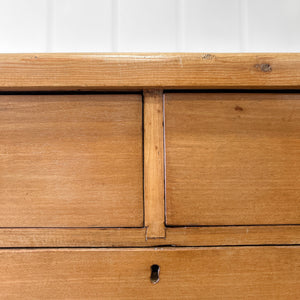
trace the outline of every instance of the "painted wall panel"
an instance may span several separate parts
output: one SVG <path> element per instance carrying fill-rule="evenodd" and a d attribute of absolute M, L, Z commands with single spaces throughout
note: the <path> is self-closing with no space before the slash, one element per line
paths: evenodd
<path fill-rule="evenodd" d="M 240 49 L 240 14 L 240 9 L 239 0 L 229 0 L 225 1 L 213 0 L 204 0 L 200 1 L 196 0 L 185 1 L 185 5 L 183 14 L 184 34 L 184 50 L 194 52 L 204 52 L 208 51 L 219 52 L 238 52 Z"/>
<path fill-rule="evenodd" d="M 45 52 L 47 49 L 47 1 L 45 0 L 1 0 L 0 3 L 0 53 L 10 52 L 15 53 L 22 52 Z"/>
<path fill-rule="evenodd" d="M 49 32 L 51 43 L 49 50 L 53 52 L 95 52 L 112 51 L 112 5 L 110 0 L 52 0 L 50 5 L 52 5 L 52 19 L 49 24 L 50 28 Z"/>
<path fill-rule="evenodd" d="M 300 52 L 300 1 L 298 0 L 252 0 L 248 2 L 248 25 L 249 31 L 248 36 L 248 50 L 252 52 Z"/>
<path fill-rule="evenodd" d="M 150 1 L 146 0 L 129 0 L 125 1 L 119 1 L 120 6 L 119 15 L 118 44 L 118 51 L 129 51 L 133 52 L 140 51 L 160 51 L 165 52 L 172 51 L 176 51 L 176 1 L 172 0 L 154 0 Z"/>
<path fill-rule="evenodd" d="M 0 0 L 0 53 L 10 52 L 14 53 L 23 52 L 169 52 L 300 52 L 300 4 L 299 0 L 154 0 L 21 0 Z"/>

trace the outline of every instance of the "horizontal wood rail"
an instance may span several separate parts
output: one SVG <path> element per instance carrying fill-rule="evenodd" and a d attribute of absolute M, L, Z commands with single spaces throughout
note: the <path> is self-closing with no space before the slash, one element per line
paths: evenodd
<path fill-rule="evenodd" d="M 0 228 L 0 248 L 21 247 L 21 248 L 32 247 L 148 247 L 169 245 L 174 246 L 196 246 L 249 245 L 289 245 L 300 244 L 300 226 L 294 225 L 287 225 L 283 226 L 236 226 L 214 227 L 198 227 L 166 228 L 166 237 L 158 239 L 152 238 L 145 240 L 147 228 Z"/>
<path fill-rule="evenodd" d="M 175 89 L 295 89 L 300 88 L 300 53 L 267 53 L 261 54 L 255 53 L 251 54 L 191 53 L 124 53 L 54 54 L 0 54 L 0 91 L 67 91 L 90 90 L 140 90 L 152 88 Z"/>

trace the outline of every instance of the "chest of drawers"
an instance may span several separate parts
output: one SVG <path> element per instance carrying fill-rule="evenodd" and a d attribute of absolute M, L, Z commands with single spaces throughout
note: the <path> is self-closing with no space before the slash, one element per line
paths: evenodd
<path fill-rule="evenodd" d="M 300 299 L 300 54 L 32 54 L 4 55 L 0 57 L 0 252 L 0 298 L 7 299 L 262 299 Z"/>

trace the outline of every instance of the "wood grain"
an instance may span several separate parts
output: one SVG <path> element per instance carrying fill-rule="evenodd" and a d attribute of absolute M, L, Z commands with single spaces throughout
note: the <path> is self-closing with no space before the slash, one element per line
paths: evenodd
<path fill-rule="evenodd" d="M 0 91 L 32 90 L 36 91 L 41 90 L 139 90 L 147 88 L 181 89 L 214 88 L 212 89 L 226 88 L 285 89 L 289 88 L 300 89 L 300 53 L 254 53 L 250 54 L 192 53 L 104 53 L 74 54 L 62 53 L 60 54 L 0 54 Z"/>
<path fill-rule="evenodd" d="M 236 226 L 214 227 L 190 227 L 174 228 L 166 227 L 166 237 L 158 239 L 151 238 L 145 239 L 146 232 L 146 228 L 0 228 L 0 247 L 4 248 L 29 247 L 147 247 L 167 245 L 178 246 L 182 247 L 187 246 L 211 246 L 234 245 L 291 245 L 300 244 L 300 225 L 291 226 Z"/>
<path fill-rule="evenodd" d="M 147 238 L 159 238 L 165 236 L 165 229 L 164 220 L 165 216 L 164 183 L 164 141 L 163 122 L 164 118 L 163 111 L 163 95 L 161 90 L 150 90 L 144 92 L 144 193 L 145 225 L 147 228 Z"/>
<path fill-rule="evenodd" d="M 73 250 L 69 249 L 61 250 L 0 250 L 0 261 L 2 268 L 0 275 L 0 282 L 1 298 L 6 299 L 299 299 L 300 295 L 299 283 L 300 279 L 300 247 L 221 247 L 217 248 L 199 248 L 171 249 L 167 248 L 149 249 L 109 249 Z M 160 267 L 160 281 L 154 286 L 150 281 L 150 266 L 157 263 Z"/>
<path fill-rule="evenodd" d="M 167 225 L 236 225 L 265 224 L 300 224 L 300 94 L 218 93 L 196 93 L 194 94 L 166 94 L 166 185 Z"/>
<path fill-rule="evenodd" d="M 1 95 L 0 103 L 0 227 L 132 227 L 143 226 L 143 169 L 142 136 L 142 99 L 139 95 Z"/>

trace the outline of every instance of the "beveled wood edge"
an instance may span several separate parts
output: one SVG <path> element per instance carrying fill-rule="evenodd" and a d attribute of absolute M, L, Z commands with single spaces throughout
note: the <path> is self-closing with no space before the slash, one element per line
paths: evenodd
<path fill-rule="evenodd" d="M 0 248 L 16 248 L 39 247 L 143 247 L 166 246 L 231 246 L 254 245 L 293 245 L 300 244 L 300 226 L 294 225 L 286 225 L 282 226 L 239 226 L 217 227 L 196 227 L 166 228 L 166 237 L 158 239 L 145 239 L 146 228 L 43 228 L 0 228 Z"/>
<path fill-rule="evenodd" d="M 110 90 L 135 90 L 139 91 L 150 88 L 171 89 L 300 89 L 300 53 L 156 53 L 42 53 L 40 54 L 0 54 L 0 91 L 56 91 L 101 90 L 105 91 Z"/>

